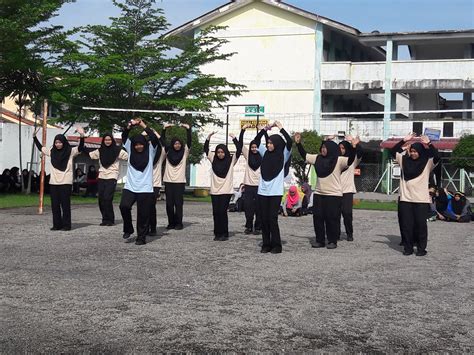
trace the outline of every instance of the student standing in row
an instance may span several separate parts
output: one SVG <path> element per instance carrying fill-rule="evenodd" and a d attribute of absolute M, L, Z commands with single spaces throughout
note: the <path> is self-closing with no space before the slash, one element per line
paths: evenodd
<path fill-rule="evenodd" d="M 284 187 L 284 179 L 289 171 L 289 165 L 291 154 L 292 140 L 288 133 L 284 130 L 280 122 L 276 121 L 273 125 L 260 130 L 254 141 L 259 145 L 259 152 L 262 157 L 261 170 L 261 178 L 259 182 L 258 193 L 258 205 L 261 212 L 262 230 L 262 234 L 263 244 L 261 250 L 262 254 L 270 252 L 275 254 L 282 252 L 282 247 L 279 227 L 278 222 L 278 214 L 283 193 Z M 274 134 L 268 137 L 267 141 L 265 146 L 260 145 L 261 138 L 265 135 L 267 129 L 271 129 L 274 126 L 278 127 L 285 140 L 278 134 Z"/>
<path fill-rule="evenodd" d="M 141 119 L 137 118 L 132 120 L 122 134 L 122 140 L 124 148 L 128 153 L 128 158 L 127 177 L 120 204 L 120 209 L 124 223 L 123 230 L 124 231 L 123 238 L 128 240 L 134 232 L 131 211 L 133 204 L 137 201 L 137 238 L 135 244 L 140 245 L 146 244 L 146 237 L 149 227 L 149 220 L 151 208 L 153 201 L 153 159 L 160 144 L 158 138 L 155 134 Z M 142 133 L 129 139 L 129 132 L 132 126 L 139 126 L 144 129 L 149 138 L 149 142 Z"/>
<path fill-rule="evenodd" d="M 128 155 L 116 142 L 112 134 L 113 133 L 107 133 L 102 136 L 101 148 L 89 152 L 89 157 L 94 160 L 99 160 L 98 193 L 98 203 L 102 218 L 101 226 L 113 226 L 115 223 L 115 217 L 113 205 L 113 200 L 119 173 L 120 160 L 128 160 Z"/>
<path fill-rule="evenodd" d="M 245 158 L 247 163 L 245 167 L 244 181 L 245 189 L 243 196 L 246 221 L 244 234 L 249 234 L 253 232 L 255 234 L 261 234 L 261 228 L 260 211 L 258 207 L 258 187 L 261 173 L 260 169 L 262 158 L 258 150 L 259 145 L 254 140 L 250 142 L 249 147 L 244 146 L 244 142 L 243 142 L 245 130 L 251 126 L 247 124 L 242 127 L 239 138 L 239 143 L 242 148 L 242 153 Z"/>
<path fill-rule="evenodd" d="M 34 142 L 36 146 L 43 154 L 51 157 L 50 186 L 51 207 L 53 216 L 53 226 L 51 230 L 60 230 L 67 231 L 71 230 L 71 196 L 73 180 L 73 161 L 74 157 L 80 154 L 84 146 L 84 131 L 82 127 L 77 127 L 76 130 L 80 135 L 80 139 L 78 147 L 71 147 L 65 135 L 59 134 L 55 136 L 53 146 L 50 148 L 43 147 L 36 136 L 37 130 L 34 134 Z"/>
<path fill-rule="evenodd" d="M 166 202 L 166 210 L 168 218 L 168 224 L 167 229 L 175 229 L 179 230 L 183 229 L 183 198 L 186 181 L 186 166 L 189 155 L 192 142 L 192 133 L 189 124 L 181 124 L 187 131 L 187 141 L 185 146 L 178 137 L 172 137 L 170 145 L 166 145 L 166 129 L 174 125 L 165 124 L 163 132 L 162 143 L 165 148 L 166 155 L 165 172 L 163 178 L 165 184 Z"/>
<path fill-rule="evenodd" d="M 338 144 L 330 140 L 323 141 L 321 145 L 319 154 L 307 154 L 301 143 L 301 137 L 300 133 L 295 133 L 295 140 L 299 153 L 306 162 L 314 165 L 315 170 L 317 177 L 316 189 L 313 197 L 313 221 L 316 237 L 316 242 L 311 247 L 318 248 L 327 247 L 327 249 L 336 249 L 340 233 L 340 223 L 342 196 L 341 173 L 353 163 L 354 155 L 351 151 L 351 157 L 344 157 L 340 156 Z M 326 237 L 328 242 L 326 247 Z"/>
<path fill-rule="evenodd" d="M 164 147 L 160 146 L 158 148 L 153 161 L 153 187 L 154 195 L 153 202 L 151 206 L 150 217 L 150 225 L 148 233 L 149 236 L 156 236 L 157 234 L 156 204 L 159 197 L 162 186 L 162 178 L 163 162 L 166 155 Z M 156 136 L 159 137 L 159 133 L 153 130 Z"/>
<path fill-rule="evenodd" d="M 421 136 L 421 142 L 412 143 L 404 152 L 402 146 L 415 138 L 415 134 L 411 133 L 393 147 L 391 150 L 392 155 L 400 166 L 402 176 L 400 180 L 399 218 L 399 222 L 404 246 L 404 255 L 413 255 L 415 242 L 417 246 L 416 256 L 423 256 L 427 254 L 426 250 L 428 233 L 426 220 L 428 215 L 430 199 L 429 190 L 429 177 L 431 172 L 439 161 L 438 151 L 431 143 L 429 138 L 425 136 Z"/>
<path fill-rule="evenodd" d="M 214 227 L 214 241 L 225 241 L 229 239 L 228 224 L 228 209 L 230 200 L 234 192 L 233 185 L 233 169 L 241 153 L 241 147 L 234 135 L 230 135 L 236 147 L 236 153 L 231 155 L 226 145 L 222 144 L 217 145 L 213 153 L 209 151 L 210 138 L 216 133 L 212 132 L 207 138 L 204 145 L 204 152 L 212 165 L 211 176 L 211 184 L 210 191 L 212 203 Z"/>
<path fill-rule="evenodd" d="M 347 136 L 344 141 L 339 143 L 340 155 L 349 158 L 354 145 L 356 150 L 356 155 L 352 164 L 350 164 L 348 168 L 342 172 L 341 176 L 342 194 L 343 192 L 341 210 L 346 233 L 347 237 L 347 241 L 353 241 L 353 197 L 356 192 L 355 181 L 355 169 L 360 163 L 362 159 L 362 150 L 359 143 L 360 142 L 359 137 L 354 138 L 351 136 Z"/>

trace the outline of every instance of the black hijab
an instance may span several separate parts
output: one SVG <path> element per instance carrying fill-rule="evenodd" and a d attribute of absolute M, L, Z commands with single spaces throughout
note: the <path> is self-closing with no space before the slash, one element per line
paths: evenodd
<path fill-rule="evenodd" d="M 323 156 L 322 154 L 318 154 L 315 164 L 315 170 L 318 178 L 324 178 L 332 174 L 337 164 L 338 159 L 340 152 L 338 144 L 332 141 L 328 140 L 327 141 L 323 141 L 320 147 L 320 152 L 322 151 L 322 147 L 325 146 L 327 150 L 327 155 Z"/>
<path fill-rule="evenodd" d="M 106 133 L 103 137 L 102 139 L 101 146 L 99 149 L 100 161 L 101 165 L 106 169 L 110 167 L 117 159 L 121 150 L 121 147 L 117 146 L 116 142 L 112 134 L 110 133 Z M 106 137 L 110 137 L 112 139 L 112 143 L 110 146 L 106 146 L 104 142 Z"/>
<path fill-rule="evenodd" d="M 180 163 L 184 156 L 185 148 L 183 141 L 176 137 L 171 138 L 171 143 L 167 151 L 167 158 L 171 165 L 176 166 Z M 174 148 L 174 144 L 179 141 L 181 144 L 181 149 L 179 150 L 175 150 Z"/>
<path fill-rule="evenodd" d="M 438 212 L 442 212 L 446 211 L 447 207 L 449 202 L 446 194 L 443 188 L 438 188 L 438 194 L 435 199 L 436 205 L 436 209 Z"/>
<path fill-rule="evenodd" d="M 352 144 L 350 142 L 346 141 L 342 141 L 338 144 L 341 145 L 343 145 L 345 149 L 345 153 L 344 154 L 340 154 L 341 156 L 348 157 L 350 156 L 350 151 L 352 148 Z"/>
<path fill-rule="evenodd" d="M 96 167 L 92 165 L 90 166 L 89 167 L 87 175 L 87 179 L 91 179 L 93 180 L 97 178 L 97 170 L 94 168 Z M 94 169 L 93 171 L 91 170 Z"/>
<path fill-rule="evenodd" d="M 222 144 L 220 144 L 216 146 L 215 150 L 215 154 L 212 163 L 212 169 L 215 174 L 219 177 L 221 178 L 225 178 L 231 166 L 232 158 L 228 149 L 226 145 Z M 223 159 L 219 159 L 217 156 L 217 152 L 220 148 L 224 151 L 225 155 Z"/>
<path fill-rule="evenodd" d="M 403 180 L 407 181 L 411 180 L 421 175 L 425 168 L 429 158 L 425 148 L 422 143 L 416 142 L 411 145 L 409 149 L 414 149 L 419 153 L 419 158 L 415 160 L 410 157 L 409 152 L 403 155 L 402 160 L 402 170 Z"/>
<path fill-rule="evenodd" d="M 262 159 L 261 166 L 261 172 L 263 180 L 270 181 L 277 177 L 281 171 L 284 167 L 284 154 L 285 142 L 281 136 L 276 134 L 270 136 L 267 140 L 272 142 L 274 146 L 274 150 L 270 152 L 269 150 L 266 151 Z"/>
<path fill-rule="evenodd" d="M 53 146 L 51 150 L 51 162 L 54 168 L 61 171 L 66 171 L 68 163 L 71 153 L 72 149 L 69 143 L 66 138 L 63 134 L 59 134 L 54 137 Z M 62 141 L 63 145 L 63 149 L 57 149 L 55 145 L 56 140 Z"/>
<path fill-rule="evenodd" d="M 255 171 L 259 168 L 260 168 L 262 162 L 262 158 L 259 152 L 253 153 L 252 152 L 251 148 L 253 144 L 257 144 L 254 140 L 252 141 L 251 141 L 249 145 L 248 164 L 251 169 Z"/>
<path fill-rule="evenodd" d="M 145 137 L 141 134 L 131 138 L 131 142 L 130 163 L 134 169 L 138 170 L 143 172 L 147 166 L 149 161 L 149 145 Z M 135 145 L 139 143 L 144 144 L 144 151 L 140 153 L 135 150 Z"/>
<path fill-rule="evenodd" d="M 457 215 L 461 215 L 463 211 L 466 204 L 466 200 L 465 195 L 458 191 L 455 193 L 455 197 L 456 195 L 460 196 L 460 197 L 459 201 L 456 201 L 454 197 L 452 198 L 451 203 L 452 211 Z"/>

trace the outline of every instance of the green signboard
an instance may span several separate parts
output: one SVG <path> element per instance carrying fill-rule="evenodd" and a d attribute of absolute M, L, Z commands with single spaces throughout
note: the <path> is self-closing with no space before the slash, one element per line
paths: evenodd
<path fill-rule="evenodd" d="M 257 110 L 257 106 L 245 106 L 245 116 L 250 117 L 257 116 L 257 112 L 260 115 L 264 115 L 265 110 L 264 106 L 260 105 L 259 108 L 258 112 Z"/>

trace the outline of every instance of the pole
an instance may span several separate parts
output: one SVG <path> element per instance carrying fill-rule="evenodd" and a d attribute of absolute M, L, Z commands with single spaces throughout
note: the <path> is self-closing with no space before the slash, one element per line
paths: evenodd
<path fill-rule="evenodd" d="M 38 214 L 43 214 L 44 194 L 45 171 L 45 156 L 46 155 L 42 154 L 41 161 L 40 185 L 39 200 L 39 205 Z M 46 140 L 47 136 L 47 121 L 48 105 L 48 101 L 44 100 L 43 107 L 43 111 L 42 134 L 42 144 L 44 148 L 47 144 Z"/>
<path fill-rule="evenodd" d="M 228 142 L 229 126 L 229 105 L 227 105 L 226 112 L 226 146 L 228 146 Z"/>

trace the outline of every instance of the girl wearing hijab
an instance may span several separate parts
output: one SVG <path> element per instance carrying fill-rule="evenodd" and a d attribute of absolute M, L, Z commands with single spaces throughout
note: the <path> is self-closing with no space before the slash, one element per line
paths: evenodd
<path fill-rule="evenodd" d="M 234 193 L 233 184 L 233 169 L 241 153 L 241 146 L 233 134 L 230 135 L 236 147 L 236 153 L 231 155 L 226 145 L 222 144 L 217 145 L 214 152 L 209 151 L 210 138 L 216 133 L 213 132 L 208 135 L 204 145 L 204 152 L 212 165 L 210 194 L 212 199 L 214 230 L 214 241 L 225 241 L 229 239 L 228 226 L 228 209 L 230 200 Z"/>
<path fill-rule="evenodd" d="M 239 138 L 239 143 L 242 148 L 242 153 L 247 162 L 245 169 L 244 180 L 245 190 L 243 196 L 246 221 L 244 234 L 249 234 L 253 231 L 256 235 L 261 233 L 260 211 L 257 205 L 257 196 L 259 182 L 261 173 L 260 169 L 262 158 L 258 150 L 259 145 L 255 141 L 251 141 L 248 148 L 244 146 L 243 141 L 245 130 L 251 126 L 247 124 L 242 127 Z M 254 220 L 254 215 L 255 217 L 255 223 Z"/>
<path fill-rule="evenodd" d="M 354 173 L 356 167 L 360 164 L 362 156 L 362 151 L 359 143 L 359 139 L 357 136 L 357 144 L 355 145 L 356 155 L 352 164 L 350 164 L 348 168 L 342 172 L 341 176 L 342 192 L 343 192 L 341 210 L 347 238 L 347 241 L 353 241 L 353 197 L 356 192 Z M 353 140 L 352 136 L 347 136 L 345 140 L 339 143 L 340 154 L 344 157 L 349 157 L 353 149 Z"/>
<path fill-rule="evenodd" d="M 73 179 L 73 159 L 82 152 L 84 145 L 84 131 L 82 127 L 77 127 L 76 130 L 80 135 L 80 139 L 78 147 L 71 147 L 67 139 L 62 133 L 55 136 L 53 146 L 50 148 L 43 147 L 36 136 L 37 129 L 34 134 L 34 142 L 36 146 L 43 154 L 51 157 L 51 164 L 50 179 L 49 183 L 50 187 L 51 206 L 53 217 L 53 226 L 50 230 L 62 230 L 67 231 L 71 230 L 71 212 L 70 203 Z"/>
<path fill-rule="evenodd" d="M 446 209 L 443 214 L 447 221 L 451 221 L 463 223 L 467 223 L 471 221 L 470 205 L 465 196 L 461 191 L 457 191 L 453 196 L 448 197 L 449 201 Z"/>
<path fill-rule="evenodd" d="M 263 244 L 261 250 L 262 254 L 270 252 L 274 254 L 282 252 L 282 247 L 278 222 L 278 214 L 284 188 L 283 184 L 285 176 L 288 174 L 291 154 L 292 140 L 288 133 L 284 130 L 280 122 L 276 121 L 273 125 L 260 130 L 255 139 L 260 154 L 262 157 L 261 168 L 261 178 L 259 182 L 258 193 L 258 206 L 261 212 L 262 230 L 262 234 Z M 285 140 L 278 134 L 274 134 L 268 137 L 267 141 L 265 146 L 260 145 L 260 140 L 265 134 L 267 129 L 271 129 L 274 126 L 278 127 Z"/>
<path fill-rule="evenodd" d="M 187 131 L 187 142 L 185 146 L 178 137 L 172 137 L 170 145 L 166 145 L 166 129 L 173 125 L 166 124 L 163 131 L 162 144 L 165 148 L 166 156 L 165 170 L 163 180 L 165 184 L 166 202 L 166 208 L 168 219 L 168 224 L 167 229 L 175 229 L 179 230 L 183 229 L 183 198 L 186 181 L 186 166 L 189 155 L 192 142 L 192 133 L 189 124 L 181 124 Z"/>
<path fill-rule="evenodd" d="M 417 246 L 416 256 L 422 256 L 426 255 L 427 237 L 427 217 L 429 209 L 430 198 L 429 191 L 429 177 L 431 172 L 439 161 L 438 151 L 431 143 L 429 138 L 425 136 L 421 136 L 421 142 L 412 143 L 404 152 L 402 147 L 408 142 L 414 138 L 415 134 L 411 133 L 398 143 L 391 149 L 391 153 L 401 168 L 400 191 L 398 210 L 399 223 L 404 247 L 403 255 L 409 255 L 413 254 L 415 242 Z M 424 148 L 426 144 L 429 148 Z"/>
<path fill-rule="evenodd" d="M 293 186 L 290 187 L 285 199 L 284 200 L 281 205 L 284 217 L 285 216 L 300 216 L 301 214 L 302 203 L 302 199 L 299 194 L 297 187 L 293 185 Z"/>
<path fill-rule="evenodd" d="M 115 216 L 113 206 L 113 199 L 119 174 L 119 160 L 128 160 L 128 155 L 116 142 L 112 134 L 113 133 L 105 133 L 102 138 L 101 147 L 90 152 L 89 153 L 89 157 L 94 160 L 99 160 L 98 191 L 98 201 L 102 219 L 101 226 L 113 226 L 115 223 Z"/>
<path fill-rule="evenodd" d="M 314 196 L 313 197 L 313 221 L 316 237 L 316 243 L 311 246 L 317 248 L 327 247 L 329 249 L 333 249 L 337 248 L 337 241 L 340 235 L 340 220 L 342 199 L 343 193 L 341 179 L 342 172 L 350 166 L 354 159 L 354 154 L 351 149 L 350 157 L 346 157 L 340 156 L 338 144 L 330 140 L 323 141 L 321 145 L 319 154 L 307 154 L 301 143 L 301 134 L 295 133 L 295 140 L 299 153 L 306 162 L 314 165 L 317 177 L 317 182 Z M 355 140 L 353 144 L 359 142 Z M 328 244 L 326 245 L 326 235 Z"/>
<path fill-rule="evenodd" d="M 158 138 L 155 134 L 141 119 L 137 118 L 132 120 L 122 134 L 122 140 L 124 148 L 128 153 L 128 160 L 127 177 L 120 204 L 120 209 L 124 223 L 123 230 L 124 231 L 123 238 L 131 241 L 130 237 L 134 232 L 132 221 L 131 210 L 134 203 L 137 202 L 137 238 L 135 244 L 140 245 L 146 244 L 146 236 L 148 232 L 151 206 L 153 202 L 153 162 L 155 155 L 160 143 Z M 131 127 L 138 125 L 145 130 L 149 138 L 149 142 L 142 133 L 129 139 L 128 137 Z"/>
<path fill-rule="evenodd" d="M 157 236 L 156 203 L 159 197 L 162 186 L 162 175 L 163 163 L 166 155 L 164 147 L 160 144 L 155 155 L 153 162 L 153 189 L 154 195 L 153 202 L 151 206 L 150 217 L 150 225 L 148 235 L 151 236 Z M 153 130 L 156 136 L 160 136 L 157 131 Z"/>
<path fill-rule="evenodd" d="M 98 184 L 98 173 L 95 166 L 91 165 L 92 166 L 89 166 L 87 175 L 86 179 L 87 183 L 87 188 L 84 197 L 95 197 L 97 196 Z"/>
<path fill-rule="evenodd" d="M 305 182 L 301 187 L 301 189 L 304 194 L 302 202 L 302 214 L 304 215 L 308 214 L 309 207 L 308 207 L 312 201 L 311 202 L 311 197 L 313 193 L 313 192 L 309 183 Z"/>

